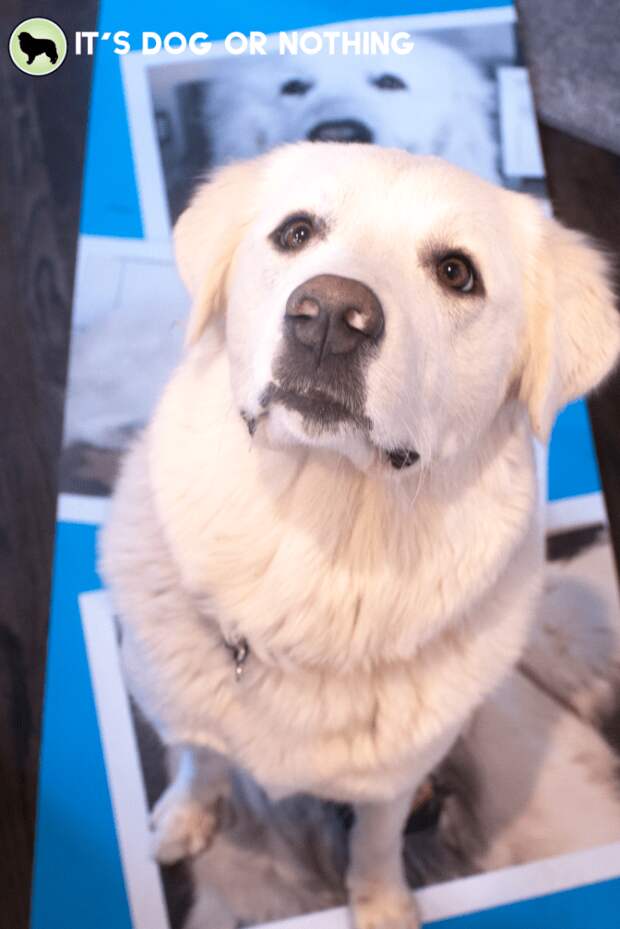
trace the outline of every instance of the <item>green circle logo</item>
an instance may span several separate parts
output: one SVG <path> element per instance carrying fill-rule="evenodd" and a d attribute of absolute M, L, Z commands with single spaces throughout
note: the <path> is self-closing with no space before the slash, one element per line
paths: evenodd
<path fill-rule="evenodd" d="M 65 59 L 67 51 L 67 42 L 63 31 L 56 23 L 48 19 L 35 17 L 23 21 L 13 30 L 9 42 L 9 53 L 14 64 L 22 71 L 30 75 L 37 76 L 47 75 L 58 69 Z"/>

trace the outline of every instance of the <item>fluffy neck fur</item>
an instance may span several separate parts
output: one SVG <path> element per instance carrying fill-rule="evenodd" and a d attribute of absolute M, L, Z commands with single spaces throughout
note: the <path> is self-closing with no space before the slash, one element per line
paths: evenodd
<path fill-rule="evenodd" d="M 535 507 L 535 479 L 530 437 L 524 414 L 509 401 L 475 450 L 421 472 L 391 477 L 365 475 L 336 453 L 294 447 L 280 450 L 270 448 L 259 434 L 251 441 L 231 395 L 227 357 L 223 351 L 207 361 L 198 351 L 170 383 L 148 436 L 150 477 L 157 511 L 185 587 L 215 613 L 225 636 L 245 635 L 259 660 L 282 667 L 330 667 L 335 671 L 407 659 L 447 627 L 475 612 L 502 574 L 509 559 L 530 535 Z M 190 408 L 184 400 L 189 395 L 197 399 Z M 309 587 L 306 577 L 321 579 Z"/>

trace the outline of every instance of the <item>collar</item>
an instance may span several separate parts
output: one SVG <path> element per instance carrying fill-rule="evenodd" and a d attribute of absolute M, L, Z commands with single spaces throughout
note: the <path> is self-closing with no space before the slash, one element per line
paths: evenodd
<path fill-rule="evenodd" d="M 243 674 L 245 663 L 250 653 L 250 649 L 248 641 L 243 637 L 236 637 L 229 639 L 223 638 L 223 643 L 230 652 L 235 666 L 235 677 L 237 682 L 239 682 Z"/>

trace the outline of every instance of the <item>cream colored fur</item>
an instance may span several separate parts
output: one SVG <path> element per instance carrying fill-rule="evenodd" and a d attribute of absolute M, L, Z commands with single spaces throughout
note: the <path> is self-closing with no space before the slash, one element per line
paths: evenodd
<path fill-rule="evenodd" d="M 102 568 L 122 618 L 124 655 L 131 687 L 142 708 L 170 746 L 186 746 L 181 776 L 155 813 L 156 849 L 164 859 L 192 852 L 209 840 L 216 820 L 203 814 L 219 789 L 197 761 L 202 747 L 214 749 L 220 774 L 223 757 L 247 769 L 274 797 L 304 791 L 357 804 L 348 881 L 357 929 L 411 929 L 419 923 L 401 871 L 400 836 L 416 788 L 448 750 L 475 707 L 501 682 L 523 649 L 540 585 L 542 554 L 530 425 L 544 437 L 559 406 L 596 385 L 613 365 L 620 347 L 620 330 L 601 259 L 582 239 L 543 217 L 533 201 L 485 183 L 443 162 L 377 147 L 326 145 L 289 146 L 256 161 L 231 166 L 201 189 L 176 229 L 179 270 L 194 297 L 186 356 L 167 388 L 153 420 L 126 460 L 102 542 Z M 276 404 L 265 413 L 260 401 L 281 342 L 285 299 L 298 284 L 321 272 L 362 279 L 381 298 L 386 334 L 366 376 L 370 433 L 342 426 L 320 432 L 306 428 L 298 415 Z M 437 282 L 429 248 L 466 249 L 480 267 L 485 292 L 471 297 L 449 293 Z M 327 219 L 327 234 L 295 255 L 277 253 L 268 235 L 288 215 L 304 209 Z M 419 464 L 396 474 L 380 450 L 413 445 L 420 453 Z M 224 638 L 246 637 L 252 650 L 239 683 Z M 239 410 L 260 418 L 251 440 Z"/>

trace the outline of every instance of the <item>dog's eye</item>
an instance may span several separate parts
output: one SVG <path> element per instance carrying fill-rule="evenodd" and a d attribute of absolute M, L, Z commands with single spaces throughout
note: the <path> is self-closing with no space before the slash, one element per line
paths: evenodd
<path fill-rule="evenodd" d="M 473 266 L 471 262 L 466 256 L 459 254 L 451 254 L 441 259 L 437 266 L 437 275 L 440 282 L 451 289 L 466 294 L 474 291 L 476 284 L 476 274 Z"/>
<path fill-rule="evenodd" d="M 271 236 L 272 240 L 281 250 L 288 251 L 298 250 L 304 247 L 312 237 L 314 233 L 314 226 L 311 218 L 304 215 L 298 215 L 285 220 L 275 231 Z"/>
<path fill-rule="evenodd" d="M 304 95 L 311 89 L 312 84 L 299 79 L 291 79 L 283 84 L 280 89 L 281 94 L 286 95 Z"/>
<path fill-rule="evenodd" d="M 376 88 L 383 90 L 399 90 L 408 89 L 406 84 L 399 76 L 387 73 L 375 78 L 373 78 L 371 82 Z"/>

